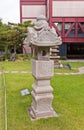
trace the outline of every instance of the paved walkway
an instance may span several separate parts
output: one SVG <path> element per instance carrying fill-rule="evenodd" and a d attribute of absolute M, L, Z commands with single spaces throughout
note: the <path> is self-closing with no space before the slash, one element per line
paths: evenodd
<path fill-rule="evenodd" d="M 32 73 L 29 71 L 17 71 L 19 70 L 13 71 L 14 70 L 11 71 L 0 71 L 0 75 L 1 74 L 4 72 L 6 74 L 10 73 L 13 74 L 22 73 L 23 74 Z"/>
<path fill-rule="evenodd" d="M 77 59 L 79 60 L 75 59 L 69 59 L 64 61 L 71 62 L 84 62 L 84 59 Z"/>
<path fill-rule="evenodd" d="M 60 73 L 56 72 L 58 73 L 55 72 L 55 74 L 62 75 L 62 74 L 67 75 L 73 75 L 84 74 L 84 67 L 80 67 L 78 70 L 80 71 L 75 73 L 73 72 L 67 73 L 63 72 L 65 73 Z M 20 73 L 23 74 L 32 73 L 29 71 L 5 71 L 3 72 L 7 74 L 9 73 L 14 74 Z M 0 74 L 4 73 L 1 71 L 0 70 Z"/>
<path fill-rule="evenodd" d="M 60 73 L 56 73 L 55 71 L 55 74 L 62 75 L 62 74 L 67 75 L 77 75 L 84 74 L 84 67 L 80 67 L 78 70 L 78 72 L 72 72 L 66 73 L 68 72 Z"/>
<path fill-rule="evenodd" d="M 80 67 L 79 70 L 79 72 L 80 74 L 84 74 L 84 67 Z"/>

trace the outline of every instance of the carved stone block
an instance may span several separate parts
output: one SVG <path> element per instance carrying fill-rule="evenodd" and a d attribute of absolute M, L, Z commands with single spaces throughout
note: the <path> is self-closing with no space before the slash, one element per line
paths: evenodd
<path fill-rule="evenodd" d="M 54 74 L 54 62 L 51 60 L 47 61 L 33 60 L 32 61 L 32 75 L 37 79 L 50 79 Z"/>

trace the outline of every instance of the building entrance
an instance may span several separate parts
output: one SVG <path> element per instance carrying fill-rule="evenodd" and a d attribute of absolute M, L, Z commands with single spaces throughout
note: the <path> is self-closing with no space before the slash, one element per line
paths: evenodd
<path fill-rule="evenodd" d="M 68 45 L 67 43 L 67 58 L 76 59 L 84 59 L 84 44 L 82 43 L 75 43 L 77 44 L 73 43 L 69 43 Z"/>

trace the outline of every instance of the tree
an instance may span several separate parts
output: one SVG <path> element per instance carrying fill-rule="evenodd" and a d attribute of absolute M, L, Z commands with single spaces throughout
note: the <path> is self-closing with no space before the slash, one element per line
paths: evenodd
<path fill-rule="evenodd" d="M 3 24 L 1 18 L 0 21 L 0 48 L 3 48 L 5 51 L 5 55 L 8 51 L 9 49 L 11 52 L 11 48 L 13 48 L 13 52 L 16 53 L 18 52 L 16 51 L 18 46 L 21 47 L 23 46 L 23 42 L 27 35 L 26 36 L 27 30 L 28 25 L 30 27 L 31 26 L 32 27 L 35 25 L 30 22 L 32 21 L 27 21 L 21 24 L 19 23 L 20 24 L 10 23 L 10 22 L 7 24 Z"/>
<path fill-rule="evenodd" d="M 2 23 L 2 20 L 0 20 L 0 49 L 5 50 L 5 54 L 7 49 L 7 48 L 9 44 L 9 40 L 8 39 L 9 35 L 10 31 L 9 33 L 10 27 L 7 25 Z"/>
<path fill-rule="evenodd" d="M 15 33 L 11 38 L 12 38 L 11 41 L 12 39 L 12 44 L 14 47 L 14 52 L 16 52 L 17 45 L 18 46 L 22 47 L 23 46 L 23 42 L 27 35 L 26 32 L 27 34 L 27 28 L 28 26 L 31 27 L 29 26 L 33 27 L 34 25 L 35 24 L 31 24 L 31 21 L 27 21 L 21 24 L 8 23 L 8 25 L 13 29 L 11 30 L 16 32 Z"/>

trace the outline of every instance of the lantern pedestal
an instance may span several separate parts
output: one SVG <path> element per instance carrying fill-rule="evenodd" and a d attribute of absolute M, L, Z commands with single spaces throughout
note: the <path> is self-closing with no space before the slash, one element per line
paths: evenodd
<path fill-rule="evenodd" d="M 47 61 L 33 60 L 32 61 L 32 73 L 34 77 L 35 81 L 35 82 L 32 86 L 33 89 L 32 94 L 33 99 L 31 107 L 29 110 L 29 111 L 31 118 L 36 119 L 47 117 L 53 117 L 57 116 L 57 115 L 53 109 L 52 107 L 52 103 L 53 97 L 52 92 L 53 90 L 50 84 L 50 80 L 52 77 L 54 73 L 53 67 L 54 69 L 54 64 L 52 60 Z"/>

